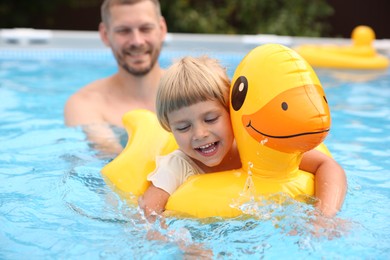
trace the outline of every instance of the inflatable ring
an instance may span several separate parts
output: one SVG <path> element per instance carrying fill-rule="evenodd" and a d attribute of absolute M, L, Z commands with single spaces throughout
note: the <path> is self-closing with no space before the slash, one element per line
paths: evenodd
<path fill-rule="evenodd" d="M 238 66 L 232 80 L 230 109 L 232 124 L 242 163 L 242 169 L 192 176 L 170 196 L 166 208 L 169 211 L 202 218 L 215 216 L 226 217 L 234 217 L 244 213 L 236 207 L 231 207 L 232 202 L 237 200 L 250 179 L 253 186 L 253 197 L 283 192 L 295 198 L 303 194 L 314 195 L 314 179 L 312 174 L 299 170 L 299 165 L 304 152 L 320 146 L 323 152 L 329 154 L 322 142 L 327 135 L 330 128 L 330 112 L 321 84 L 311 66 L 294 51 L 279 44 L 268 44 L 256 48 L 248 53 Z M 102 173 L 117 187 L 123 191 L 141 195 L 147 186 L 146 176 L 151 170 L 156 155 L 163 154 L 176 147 L 171 135 L 156 125 L 157 119 L 153 113 L 146 111 L 133 111 L 126 114 L 124 118 L 126 129 L 134 134 L 120 155 L 102 169 Z M 142 143 L 138 138 L 148 141 L 147 145 Z M 147 161 L 151 167 L 144 167 Z M 154 147 L 154 142 L 158 142 L 158 147 Z"/>
<path fill-rule="evenodd" d="M 123 118 L 123 122 L 129 137 L 127 144 L 123 151 L 112 161 L 105 166 L 102 170 L 103 175 L 107 177 L 116 188 L 123 192 L 138 196 L 143 194 L 150 184 L 146 179 L 148 174 L 154 170 L 156 166 L 155 160 L 157 155 L 165 155 L 177 149 L 178 147 L 172 134 L 163 129 L 160 125 L 155 114 L 147 110 L 135 110 L 125 114 Z"/>
<path fill-rule="evenodd" d="M 322 45 L 304 45 L 298 46 L 295 50 L 314 67 L 342 68 L 347 69 L 386 69 L 389 65 L 389 60 L 385 56 L 377 54 L 373 46 L 373 42 L 375 39 L 375 33 L 369 26 L 357 26 L 352 33 L 352 40 L 353 44 L 350 46 Z"/>

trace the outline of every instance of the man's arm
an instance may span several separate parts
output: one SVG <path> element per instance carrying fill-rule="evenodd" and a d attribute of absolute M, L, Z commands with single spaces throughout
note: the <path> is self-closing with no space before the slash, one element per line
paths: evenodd
<path fill-rule="evenodd" d="M 97 108 L 95 104 L 96 102 L 90 94 L 79 91 L 71 96 L 67 101 L 64 108 L 64 121 L 67 126 L 76 126 L 87 125 L 95 123 L 100 123 L 104 122 L 102 116 L 100 115 L 98 107 Z"/>
<path fill-rule="evenodd" d="M 105 122 L 103 117 L 99 112 L 99 108 L 95 104 L 101 102 L 92 102 L 91 97 L 79 92 L 69 98 L 69 99 L 65 105 L 64 112 L 64 121 L 67 126 L 81 126 L 86 134 L 88 139 L 92 144 L 93 148 L 99 150 L 104 154 L 117 155 L 122 151 L 123 147 L 109 124 Z"/>

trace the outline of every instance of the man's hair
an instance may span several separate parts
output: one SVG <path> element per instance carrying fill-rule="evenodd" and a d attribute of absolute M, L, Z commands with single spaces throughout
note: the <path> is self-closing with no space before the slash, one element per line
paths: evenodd
<path fill-rule="evenodd" d="M 112 6 L 119 5 L 133 5 L 144 1 L 148 1 L 152 2 L 155 6 L 156 8 L 156 12 L 158 16 L 161 16 L 161 9 L 159 0 L 104 0 L 104 1 L 101 6 L 101 18 L 103 23 L 107 26 L 109 25 L 110 17 L 110 9 Z"/>
<path fill-rule="evenodd" d="M 157 92 L 156 105 L 157 116 L 160 123 L 164 129 L 171 131 L 168 118 L 168 114 L 181 108 L 189 106 L 203 101 L 214 100 L 219 101 L 229 112 L 229 99 L 230 81 L 226 73 L 226 69 L 221 66 L 218 60 L 203 56 L 197 58 L 188 56 L 179 60 L 169 67 L 161 79 L 159 87 Z"/>

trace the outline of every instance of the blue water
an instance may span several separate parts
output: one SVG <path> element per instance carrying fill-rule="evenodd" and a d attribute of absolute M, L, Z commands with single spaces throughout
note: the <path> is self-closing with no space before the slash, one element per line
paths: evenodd
<path fill-rule="evenodd" d="M 63 121 L 63 106 L 68 97 L 80 87 L 93 80 L 112 74 L 117 68 L 108 50 L 61 50 L 27 51 L 0 50 L 0 259 L 180 259 L 193 256 L 212 256 L 217 259 L 390 259 L 390 156 L 390 71 L 354 71 L 316 70 L 324 86 L 332 112 L 332 130 L 325 142 L 335 158 L 346 171 L 349 185 L 346 199 L 342 209 L 335 220 L 328 220 L 328 226 L 333 225 L 323 236 L 314 236 L 309 213 L 310 205 L 294 203 L 282 206 L 266 205 L 257 214 L 228 220 L 214 219 L 203 220 L 172 218 L 167 219 L 168 229 L 164 230 L 143 220 L 136 207 L 129 205 L 107 186 L 99 171 L 108 162 L 109 158 L 102 158 L 89 145 L 81 129 L 65 127 Z M 208 53 L 222 60 L 231 76 L 244 53 Z M 160 60 L 165 68 L 173 58 L 184 54 L 165 51 Z M 152 233 L 164 236 L 163 240 L 150 239 Z M 298 234 L 292 235 L 293 229 Z"/>

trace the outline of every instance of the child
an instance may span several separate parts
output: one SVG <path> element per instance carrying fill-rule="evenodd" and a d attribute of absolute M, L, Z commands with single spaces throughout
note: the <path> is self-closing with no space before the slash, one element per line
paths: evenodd
<path fill-rule="evenodd" d="M 139 201 L 139 204 L 148 219 L 155 213 L 162 213 L 171 194 L 192 175 L 236 169 L 241 168 L 241 162 L 235 142 L 229 114 L 229 98 L 230 82 L 225 70 L 216 60 L 206 57 L 195 58 L 191 57 L 184 57 L 169 68 L 163 76 L 158 90 L 156 104 L 157 116 L 162 127 L 172 132 L 180 149 L 165 156 L 157 158 L 157 168 L 147 177 L 151 184 Z M 318 208 L 327 216 L 334 216 L 340 208 L 344 200 L 346 189 L 345 172 L 333 159 L 318 151 L 312 150 L 304 154 L 300 167 L 301 170 L 316 174 L 315 181 L 316 195 L 319 199 Z"/>

